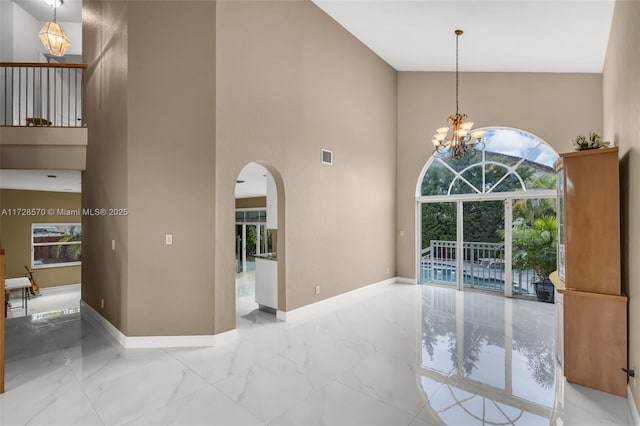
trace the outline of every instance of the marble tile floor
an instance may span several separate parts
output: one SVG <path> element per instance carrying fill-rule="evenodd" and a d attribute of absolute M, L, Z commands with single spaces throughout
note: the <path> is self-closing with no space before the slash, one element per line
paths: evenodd
<path fill-rule="evenodd" d="M 19 291 L 11 292 L 10 301 L 12 305 L 7 314 L 7 318 L 15 318 L 27 315 L 39 314 L 64 309 L 79 308 L 79 304 L 81 296 L 81 289 L 80 284 L 69 285 L 46 288 L 40 288 L 40 296 L 31 296 L 27 303 L 27 314 L 22 306 L 21 295 Z"/>
<path fill-rule="evenodd" d="M 275 315 L 258 310 L 258 305 L 255 301 L 255 270 L 252 270 L 236 274 L 236 303 L 237 327 L 239 334 L 247 330 L 262 327 L 276 322 Z"/>
<path fill-rule="evenodd" d="M 150 349 L 125 349 L 82 317 L 81 313 L 17 318 L 7 322 L 6 393 L 0 396 L 0 425 L 296 425 L 380 425 L 399 426 L 501 424 L 534 425 L 632 425 L 626 399 L 566 383 L 556 367 L 554 353 L 554 305 L 437 287 L 395 284 L 367 292 L 359 301 L 332 309 L 331 303 L 315 317 L 298 322 L 250 321 L 255 325 L 239 328 L 238 340 L 213 348 Z"/>

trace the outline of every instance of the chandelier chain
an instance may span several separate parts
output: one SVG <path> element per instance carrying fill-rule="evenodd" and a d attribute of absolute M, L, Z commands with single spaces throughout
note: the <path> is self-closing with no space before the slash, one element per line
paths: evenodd
<path fill-rule="evenodd" d="M 458 56 L 459 46 L 458 47 L 459 39 L 459 35 L 456 31 L 456 115 L 458 115 L 459 109 L 459 78 L 458 73 L 459 73 L 458 69 L 459 69 L 458 61 L 459 55 Z"/>
<path fill-rule="evenodd" d="M 467 120 L 467 115 L 459 112 L 459 36 L 463 34 L 463 30 L 457 29 L 455 31 L 456 36 L 455 91 L 456 110 L 455 115 L 448 116 L 449 127 L 442 127 L 437 129 L 432 141 L 436 155 L 437 154 L 455 159 L 461 158 L 474 150 L 477 144 L 482 142 L 483 130 L 472 132 L 473 122 Z M 448 138 L 449 132 L 452 135 Z"/>

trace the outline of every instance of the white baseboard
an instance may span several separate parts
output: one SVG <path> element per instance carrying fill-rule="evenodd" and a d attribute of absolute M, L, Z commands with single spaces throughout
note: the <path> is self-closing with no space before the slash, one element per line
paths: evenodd
<path fill-rule="evenodd" d="M 121 345 L 126 348 L 159 348 L 182 347 L 207 347 L 223 345 L 237 339 L 237 330 L 233 330 L 213 335 L 191 335 L 169 336 L 126 336 L 118 329 L 101 315 L 92 307 L 83 301 L 80 301 L 82 317 L 88 319 L 97 326 L 102 328 L 110 335 Z"/>
<path fill-rule="evenodd" d="M 634 424 L 634 425 L 639 426 L 640 426 L 640 414 L 639 414 L 637 406 L 635 402 L 633 394 L 630 386 L 628 384 L 627 389 L 627 398 L 629 402 L 629 406 Z"/>
<path fill-rule="evenodd" d="M 80 300 L 80 305 L 81 317 L 87 319 L 95 325 L 103 329 L 117 341 L 121 345 L 125 347 L 126 340 L 126 336 L 112 324 L 98 313 L 95 309 L 88 304 L 82 300 Z"/>
<path fill-rule="evenodd" d="M 81 300 L 80 303 L 82 316 L 88 319 L 98 326 L 102 328 L 125 348 L 157 348 L 180 347 L 206 347 L 223 345 L 238 339 L 237 329 L 212 335 L 162 336 L 126 336 L 92 307 Z M 293 322 L 306 320 L 361 300 L 365 296 L 374 294 L 393 284 L 416 284 L 416 280 L 411 278 L 394 277 L 347 292 L 289 311 L 276 310 L 276 318 L 281 321 Z"/>
<path fill-rule="evenodd" d="M 214 342 L 213 346 L 219 346 L 234 342 L 238 339 L 238 333 L 237 329 L 233 329 L 225 332 L 214 334 L 212 337 L 214 338 Z"/>
<path fill-rule="evenodd" d="M 417 284 L 417 279 L 413 278 L 400 277 L 396 277 L 396 283 L 401 284 Z"/>
<path fill-rule="evenodd" d="M 288 311 L 277 310 L 276 314 L 276 318 L 281 321 L 294 322 L 307 320 L 322 314 L 330 312 L 336 309 L 355 302 L 361 300 L 363 296 L 369 295 L 381 290 L 389 286 L 399 282 L 397 276 L 344 293 L 307 305 Z"/>

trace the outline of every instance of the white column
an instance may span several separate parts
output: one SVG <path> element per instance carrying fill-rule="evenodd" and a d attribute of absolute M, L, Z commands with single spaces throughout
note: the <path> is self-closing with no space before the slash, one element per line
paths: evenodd
<path fill-rule="evenodd" d="M 457 371 L 458 378 L 464 378 L 464 367 L 463 369 L 464 361 L 464 322 L 465 314 L 464 293 L 456 293 L 456 307 L 455 311 L 456 325 L 456 341 Z"/>
<path fill-rule="evenodd" d="M 505 361 L 505 390 L 507 395 L 511 395 L 513 387 L 512 368 L 512 363 L 513 349 L 512 345 L 513 339 L 513 300 L 506 300 L 504 306 L 504 319 L 505 335 L 504 339 Z"/>
<path fill-rule="evenodd" d="M 463 291 L 464 287 L 464 277 L 463 271 L 464 267 L 463 260 L 463 241 L 464 237 L 463 228 L 463 201 L 457 201 L 457 233 L 456 256 L 456 285 L 458 290 Z"/>
<path fill-rule="evenodd" d="M 505 270 L 504 281 L 505 279 L 504 293 L 505 297 L 513 297 L 512 252 L 512 204 L 513 200 L 510 198 L 505 200 L 505 208 L 504 213 L 505 217 L 504 224 L 505 237 L 504 243 L 505 249 L 504 253 L 505 259 Z"/>
<path fill-rule="evenodd" d="M 245 272 L 247 268 L 246 251 L 246 224 L 242 224 L 242 271 Z"/>
<path fill-rule="evenodd" d="M 257 234 L 256 241 L 256 253 L 257 255 L 261 254 L 261 250 L 260 252 L 261 246 L 261 238 L 260 229 L 261 225 L 257 223 L 256 228 L 256 236 Z"/>
<path fill-rule="evenodd" d="M 267 188 L 266 186 L 267 193 L 266 204 L 266 227 L 269 229 L 278 229 L 278 213 L 277 208 L 278 202 L 277 187 L 274 179 L 269 172 L 266 179 Z"/>
<path fill-rule="evenodd" d="M 417 220 L 415 221 L 416 227 L 414 234 L 416 239 L 415 243 L 416 249 L 416 256 L 417 260 L 416 267 L 416 283 L 421 284 L 422 282 L 422 257 L 421 253 L 422 249 L 422 229 L 423 225 L 422 220 L 422 204 L 417 201 L 416 206 L 415 213 Z"/>

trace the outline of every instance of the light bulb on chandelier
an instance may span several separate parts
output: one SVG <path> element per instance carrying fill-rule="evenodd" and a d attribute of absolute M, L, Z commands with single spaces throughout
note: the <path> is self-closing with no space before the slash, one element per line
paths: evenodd
<path fill-rule="evenodd" d="M 476 144 L 481 143 L 484 136 L 485 131 L 479 131 L 471 132 L 474 122 L 466 122 L 467 115 L 459 112 L 458 106 L 459 104 L 458 95 L 459 91 L 458 50 L 458 40 L 463 31 L 459 30 L 455 30 L 456 38 L 456 114 L 448 117 L 449 127 L 442 127 L 438 129 L 434 135 L 432 142 L 435 149 L 435 153 L 444 156 L 448 156 L 454 158 L 460 158 L 464 156 L 474 149 Z M 448 133 L 451 129 L 451 137 L 447 140 Z"/>

